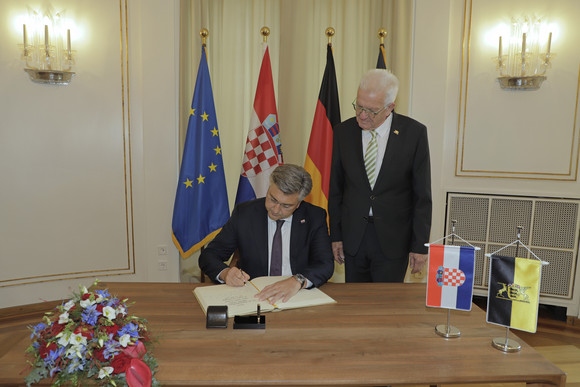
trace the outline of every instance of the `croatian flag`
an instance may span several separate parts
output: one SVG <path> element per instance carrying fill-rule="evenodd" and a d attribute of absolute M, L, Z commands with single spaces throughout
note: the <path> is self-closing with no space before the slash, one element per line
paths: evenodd
<path fill-rule="evenodd" d="M 475 249 L 472 247 L 441 245 L 430 245 L 429 250 L 429 261 L 427 283 L 427 306 L 471 311 L 473 288 L 473 278 L 475 259 Z"/>
<path fill-rule="evenodd" d="M 269 177 L 274 168 L 283 163 L 282 150 L 279 129 L 271 66 L 267 43 L 263 43 L 264 53 L 257 86 L 253 108 L 242 164 L 242 168 L 236 197 L 235 204 L 266 196 L 269 185 Z"/>

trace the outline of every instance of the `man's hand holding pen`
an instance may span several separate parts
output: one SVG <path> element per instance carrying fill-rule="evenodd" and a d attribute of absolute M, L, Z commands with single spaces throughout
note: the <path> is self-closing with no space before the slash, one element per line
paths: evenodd
<path fill-rule="evenodd" d="M 250 279 L 250 276 L 242 270 L 236 267 L 231 267 L 233 268 L 228 268 L 224 270 L 220 274 L 221 280 L 225 282 L 229 286 L 235 286 L 237 287 L 244 286 L 246 282 Z"/>

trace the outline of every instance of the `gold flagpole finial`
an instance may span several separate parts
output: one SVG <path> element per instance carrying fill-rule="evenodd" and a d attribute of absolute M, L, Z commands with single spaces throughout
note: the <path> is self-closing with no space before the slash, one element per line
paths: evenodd
<path fill-rule="evenodd" d="M 206 43 L 206 39 L 209 35 L 209 31 L 205 28 L 202 28 L 199 33 L 201 37 L 202 41 L 202 45 L 205 45 Z"/>
<path fill-rule="evenodd" d="M 329 27 L 325 30 L 325 34 L 328 38 L 328 44 L 331 45 L 332 45 L 332 38 L 335 34 L 335 32 L 334 28 L 330 27 Z"/>
<path fill-rule="evenodd" d="M 378 31 L 378 37 L 380 40 L 380 44 L 384 44 L 384 40 L 386 37 L 388 33 L 387 33 L 386 29 L 385 29 L 381 27 Z"/>
<path fill-rule="evenodd" d="M 266 43 L 267 43 L 267 40 L 270 33 L 270 29 L 267 27 L 265 26 L 260 29 L 260 33 L 263 37 L 263 42 Z"/>

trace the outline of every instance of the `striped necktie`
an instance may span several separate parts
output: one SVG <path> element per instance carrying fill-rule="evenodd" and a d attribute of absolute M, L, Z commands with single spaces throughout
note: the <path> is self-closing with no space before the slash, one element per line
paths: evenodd
<path fill-rule="evenodd" d="M 371 188 L 373 188 L 377 177 L 376 165 L 378 150 L 377 134 L 374 130 L 369 132 L 373 136 L 369 143 L 364 157 L 365 167 L 368 178 Z"/>

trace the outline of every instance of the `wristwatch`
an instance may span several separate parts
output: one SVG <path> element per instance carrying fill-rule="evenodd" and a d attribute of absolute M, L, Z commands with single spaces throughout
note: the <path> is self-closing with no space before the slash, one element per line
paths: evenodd
<path fill-rule="evenodd" d="M 307 282 L 306 276 L 305 278 L 302 274 L 296 274 L 292 277 L 300 283 L 300 289 L 304 288 Z"/>

